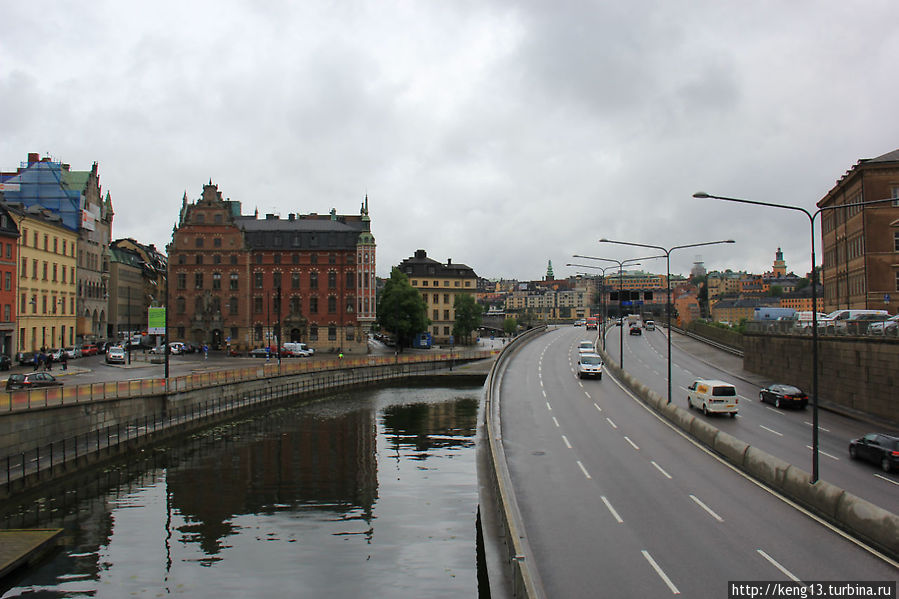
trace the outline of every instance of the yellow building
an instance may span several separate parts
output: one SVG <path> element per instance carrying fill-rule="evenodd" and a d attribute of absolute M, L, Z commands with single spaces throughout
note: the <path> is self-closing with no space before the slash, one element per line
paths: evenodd
<path fill-rule="evenodd" d="M 34 206 L 26 209 L 19 204 L 6 204 L 8 211 L 15 221 L 20 232 L 18 243 L 19 269 L 18 277 L 17 334 L 17 351 L 33 351 L 75 345 L 77 283 L 76 274 L 78 234 L 65 227 L 59 218 L 51 212 Z"/>
<path fill-rule="evenodd" d="M 446 265 L 427 257 L 425 250 L 418 249 L 414 256 L 403 260 L 398 267 L 409 279 L 411 286 L 420 292 L 428 307 L 428 316 L 431 321 L 431 332 L 433 344 L 449 344 L 455 322 L 454 302 L 457 296 L 463 294 L 475 295 L 477 291 L 477 276 L 471 267 L 461 264 L 454 264 L 448 259 Z M 453 340 L 458 343 L 463 340 Z"/>

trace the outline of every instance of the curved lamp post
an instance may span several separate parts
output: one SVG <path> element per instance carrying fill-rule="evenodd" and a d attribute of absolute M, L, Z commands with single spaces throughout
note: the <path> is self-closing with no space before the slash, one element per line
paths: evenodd
<path fill-rule="evenodd" d="M 580 255 L 574 255 L 572 257 L 611 262 L 618 265 L 619 269 L 619 321 L 622 316 L 622 302 L 621 298 L 623 287 L 623 269 L 624 265 L 632 265 L 639 264 L 641 260 L 660 258 L 665 256 L 651 256 L 647 257 L 622 260 L 611 259 L 609 258 Z M 620 348 L 619 366 L 623 371 L 623 322 L 620 328 L 619 342 Z"/>
<path fill-rule="evenodd" d="M 667 389 L 668 393 L 667 398 L 667 403 L 671 404 L 672 391 L 671 389 L 672 383 L 671 369 L 672 371 L 671 352 L 671 297 L 670 274 L 670 254 L 673 250 L 719 244 L 735 243 L 735 240 L 725 240 L 705 242 L 691 244 L 679 245 L 667 248 L 661 246 L 620 241 L 616 241 L 603 238 L 599 240 L 602 243 L 608 243 L 646 248 L 657 249 L 665 253 L 666 263 L 666 307 L 667 329 Z"/>
<path fill-rule="evenodd" d="M 605 307 L 604 293 L 605 283 L 605 271 L 616 267 L 612 265 L 604 267 L 569 263 L 565 266 L 572 267 L 579 267 L 601 270 L 600 305 L 600 312 L 602 316 L 602 326 L 598 326 L 598 331 L 601 331 L 607 318 L 607 311 Z M 600 335 L 603 348 L 605 350 L 606 345 L 604 331 Z"/>
<path fill-rule="evenodd" d="M 819 461 L 818 438 L 819 425 L 818 416 L 818 362 L 817 293 L 816 284 L 817 276 L 814 238 L 815 232 L 814 222 L 816 217 L 825 210 L 871 205 L 895 201 L 891 198 L 861 202 L 848 203 L 820 208 L 813 213 L 803 207 L 714 195 L 699 191 L 693 194 L 693 198 L 708 199 L 714 199 L 740 203 L 786 209 L 803 213 L 808 217 L 810 226 L 810 236 L 812 279 L 812 361 L 813 444 L 812 485 L 819 480 Z"/>

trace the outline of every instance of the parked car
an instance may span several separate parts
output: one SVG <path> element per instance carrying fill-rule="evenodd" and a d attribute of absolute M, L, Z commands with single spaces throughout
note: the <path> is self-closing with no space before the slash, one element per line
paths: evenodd
<path fill-rule="evenodd" d="M 309 357 L 312 355 L 312 351 L 303 343 L 298 343 L 288 342 L 283 345 L 281 349 L 281 357 Z"/>
<path fill-rule="evenodd" d="M 773 384 L 760 390 L 759 397 L 760 401 L 765 402 L 772 403 L 775 407 L 780 408 L 787 406 L 793 406 L 804 410 L 808 404 L 808 396 L 798 388 L 792 385 L 780 384 Z"/>
<path fill-rule="evenodd" d="M 273 353 L 267 348 L 256 348 L 250 351 L 248 355 L 251 357 L 261 357 L 265 358 L 268 357 L 277 355 Z"/>
<path fill-rule="evenodd" d="M 80 347 L 75 346 L 73 347 L 66 347 L 65 349 L 68 359 L 74 359 L 82 357 L 82 352 Z"/>
<path fill-rule="evenodd" d="M 896 336 L 899 331 L 899 313 L 885 320 L 869 323 L 867 330 L 868 334 L 881 335 L 889 335 Z"/>
<path fill-rule="evenodd" d="M 861 459 L 878 464 L 884 472 L 888 472 L 899 469 L 899 433 L 870 433 L 849 442 L 849 454 L 852 459 Z"/>
<path fill-rule="evenodd" d="M 11 374 L 7 380 L 6 386 L 6 390 L 27 389 L 42 387 L 60 386 L 63 384 L 50 374 L 45 372 L 32 372 L 21 374 Z"/>
<path fill-rule="evenodd" d="M 19 365 L 33 365 L 34 363 L 35 356 L 38 352 L 18 352 L 16 355 L 16 360 Z"/>
<path fill-rule="evenodd" d="M 601 380 L 603 363 L 601 358 L 599 355 L 591 353 L 579 354 L 577 365 L 577 374 L 578 378 L 583 378 L 589 376 L 594 376 Z"/>
<path fill-rule="evenodd" d="M 169 351 L 171 355 L 178 355 L 184 353 L 186 353 L 184 349 L 185 345 L 184 343 L 175 341 L 169 343 Z"/>
<path fill-rule="evenodd" d="M 122 347 L 118 346 L 112 346 L 107 349 L 105 359 L 106 363 L 120 363 L 124 364 L 126 360 L 126 356 L 125 351 Z"/>
<path fill-rule="evenodd" d="M 89 343 L 81 345 L 81 355 L 85 357 L 90 356 L 97 355 L 98 351 L 97 345 L 93 343 Z"/>
<path fill-rule="evenodd" d="M 2 354 L 4 355 L 0 355 L 0 370 L 10 370 L 12 364 L 12 360 L 8 355 Z"/>
<path fill-rule="evenodd" d="M 642 330 L 639 325 L 631 325 L 629 331 L 629 335 L 634 335 L 641 336 L 642 334 Z"/>
<path fill-rule="evenodd" d="M 707 416 L 712 413 L 727 413 L 733 418 L 738 414 L 738 399 L 735 386 L 719 380 L 713 380 L 697 379 L 687 388 L 689 392 L 687 398 L 688 408 L 699 408 Z"/>

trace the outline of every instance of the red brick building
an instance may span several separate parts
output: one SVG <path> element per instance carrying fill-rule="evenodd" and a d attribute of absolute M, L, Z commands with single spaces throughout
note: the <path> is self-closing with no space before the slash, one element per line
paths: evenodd
<path fill-rule="evenodd" d="M 13 354 L 15 346 L 16 322 L 17 273 L 18 255 L 17 251 L 19 232 L 15 221 L 4 208 L 0 206 L 0 353 L 14 358 Z"/>
<path fill-rule="evenodd" d="M 204 185 L 202 198 L 190 204 L 185 193 L 178 224 L 168 249 L 170 339 L 244 350 L 291 341 L 303 341 L 320 351 L 367 352 L 367 334 L 375 317 L 375 241 L 371 233 L 366 196 L 359 215 L 339 215 L 332 209 L 328 215 L 291 213 L 285 219 L 275 214 L 244 216 L 239 202 L 223 199 L 216 185 Z"/>

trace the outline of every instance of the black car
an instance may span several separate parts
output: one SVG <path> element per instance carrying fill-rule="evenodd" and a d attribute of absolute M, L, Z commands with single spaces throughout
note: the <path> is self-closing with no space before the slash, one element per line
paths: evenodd
<path fill-rule="evenodd" d="M 16 355 L 16 361 L 21 365 L 33 365 L 36 353 L 37 352 L 18 352 Z"/>
<path fill-rule="evenodd" d="M 852 459 L 863 459 L 880 465 L 884 473 L 899 469 L 899 433 L 869 433 L 860 438 L 849 441 L 849 454 Z"/>
<path fill-rule="evenodd" d="M 630 329 L 629 334 L 631 335 L 635 335 L 639 336 L 642 335 L 642 329 L 638 326 L 631 326 Z"/>
<path fill-rule="evenodd" d="M 789 406 L 797 407 L 804 410 L 808 404 L 808 396 L 798 388 L 794 386 L 783 384 L 773 384 L 760 390 L 759 395 L 759 401 L 771 403 L 778 408 Z"/>
<path fill-rule="evenodd" d="M 40 387 L 62 386 L 62 382 L 58 381 L 55 377 L 45 372 L 30 372 L 32 373 L 16 374 L 9 375 L 6 385 L 6 390 L 25 389 Z"/>
<path fill-rule="evenodd" d="M 4 370 L 9 371 L 12 365 L 12 361 L 10 357 L 6 355 L 0 355 L 0 370 Z"/>

